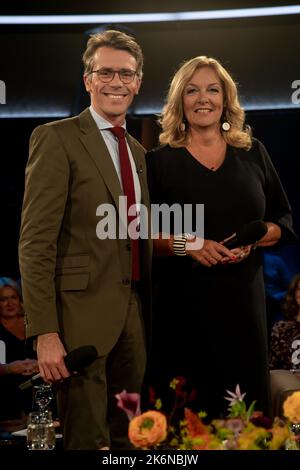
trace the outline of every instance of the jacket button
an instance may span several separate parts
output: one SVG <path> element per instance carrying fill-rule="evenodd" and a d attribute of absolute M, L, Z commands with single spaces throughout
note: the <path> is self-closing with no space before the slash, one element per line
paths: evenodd
<path fill-rule="evenodd" d="M 126 278 L 125 277 L 122 281 L 122 284 L 125 285 L 129 285 L 130 283 L 130 279 Z"/>

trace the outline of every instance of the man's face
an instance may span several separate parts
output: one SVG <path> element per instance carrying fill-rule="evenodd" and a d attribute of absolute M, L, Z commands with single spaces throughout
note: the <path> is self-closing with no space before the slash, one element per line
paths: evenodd
<path fill-rule="evenodd" d="M 122 125 L 124 121 L 126 113 L 133 100 L 134 96 L 138 93 L 142 81 L 135 75 L 132 82 L 128 84 L 124 84 L 116 72 L 111 82 L 105 83 L 100 79 L 97 73 L 93 73 L 84 76 L 84 81 L 86 89 L 90 94 L 91 98 L 91 103 L 96 112 L 114 125 Z M 94 57 L 93 70 L 104 69 L 110 69 L 114 71 L 125 70 L 129 70 L 135 72 L 137 68 L 137 64 L 135 59 L 129 52 L 106 47 L 99 47 L 95 53 Z"/>

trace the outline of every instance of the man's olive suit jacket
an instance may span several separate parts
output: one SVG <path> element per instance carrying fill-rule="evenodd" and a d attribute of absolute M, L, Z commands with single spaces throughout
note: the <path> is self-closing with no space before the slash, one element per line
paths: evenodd
<path fill-rule="evenodd" d="M 78 116 L 40 126 L 33 131 L 30 142 L 30 152 L 27 166 L 19 248 L 19 257 L 28 337 L 58 331 L 68 351 L 83 345 L 95 345 L 99 355 L 106 355 L 117 341 L 125 322 L 131 290 L 131 247 L 129 239 L 99 239 L 96 234 L 96 227 L 101 218 L 96 213 L 99 204 L 109 204 L 114 206 L 117 218 L 119 214 L 119 197 L 123 195 L 120 183 L 113 162 L 102 137 L 88 108 Z M 152 245 L 150 238 L 140 241 L 142 310 L 147 331 L 150 324 L 150 280 Z M 143 147 L 132 136 L 126 135 L 137 169 L 141 187 L 141 201 L 149 210 L 149 200 Z"/>

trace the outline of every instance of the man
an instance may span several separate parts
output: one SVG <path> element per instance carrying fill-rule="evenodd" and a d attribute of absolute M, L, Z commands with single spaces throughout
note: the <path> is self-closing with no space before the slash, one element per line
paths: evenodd
<path fill-rule="evenodd" d="M 149 206 L 143 147 L 127 133 L 127 170 L 131 173 L 124 178 L 124 165 L 119 149 L 120 140 L 110 129 L 124 127 L 126 113 L 141 85 L 143 58 L 140 47 L 130 36 L 118 31 L 107 31 L 90 37 L 83 57 L 85 86 L 91 98 L 91 106 L 76 117 L 46 124 L 35 129 L 31 137 L 29 162 L 27 166 L 20 241 L 20 265 L 27 322 L 27 336 L 37 336 L 37 352 L 41 376 L 48 382 L 62 382 L 59 388 L 58 399 L 66 449 L 123 449 L 128 447 L 127 431 L 128 423 L 125 413 L 117 407 L 115 395 L 125 389 L 129 392 L 140 392 L 145 366 L 144 322 L 148 322 L 150 282 L 151 244 L 149 240 L 132 241 L 128 238 L 103 238 L 96 230 L 103 204 L 109 204 L 119 215 L 119 197 L 128 195 L 129 190 L 137 203 Z M 81 374 L 71 376 L 64 363 L 66 353 L 82 345 L 96 346 L 99 357 Z M 140 311 L 140 299 L 142 304 L 143 320 Z M 131 189 L 126 187 L 131 177 Z M 120 225 L 117 217 L 116 234 Z"/>

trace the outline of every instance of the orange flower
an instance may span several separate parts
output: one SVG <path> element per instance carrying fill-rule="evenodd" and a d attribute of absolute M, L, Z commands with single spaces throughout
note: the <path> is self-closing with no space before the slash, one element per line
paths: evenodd
<path fill-rule="evenodd" d="M 153 446 L 159 443 L 165 439 L 167 434 L 167 424 L 166 417 L 161 413 L 157 411 L 148 411 L 132 419 L 129 424 L 129 438 L 131 442 L 135 447 L 144 448 L 148 448 Z"/>
<path fill-rule="evenodd" d="M 292 423 L 299 423 L 300 421 L 300 391 L 296 391 L 286 399 L 283 405 L 284 416 L 289 419 Z"/>
<path fill-rule="evenodd" d="M 220 445 L 219 440 L 213 435 L 209 433 L 209 429 L 202 421 L 196 413 L 186 407 L 184 410 L 185 423 L 187 435 L 190 440 L 191 438 L 192 448 L 194 450 L 213 450 L 217 449 Z"/>
<path fill-rule="evenodd" d="M 184 415 L 188 434 L 191 438 L 208 433 L 208 428 L 203 423 L 196 413 L 185 407 L 184 411 Z"/>

